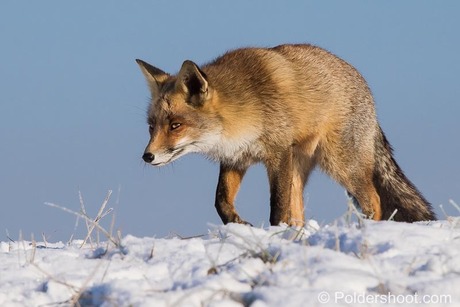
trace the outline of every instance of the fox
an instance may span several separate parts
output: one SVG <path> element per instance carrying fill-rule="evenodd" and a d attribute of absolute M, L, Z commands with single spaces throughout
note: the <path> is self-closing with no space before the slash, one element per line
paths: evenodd
<path fill-rule="evenodd" d="M 142 157 L 146 164 L 159 167 L 170 163 L 189 153 L 200 153 L 221 164 L 215 198 L 215 208 L 223 223 L 248 223 L 240 217 L 235 208 L 235 199 L 247 169 L 255 163 L 262 163 L 266 167 L 270 190 L 270 225 L 284 223 L 291 226 L 305 226 L 303 192 L 310 174 L 317 167 L 344 187 L 365 216 L 376 221 L 392 219 L 403 222 L 427 221 L 437 219 L 430 204 L 405 175 L 394 158 L 392 148 L 378 123 L 373 96 L 363 76 L 350 64 L 323 48 L 308 44 L 285 44 L 268 48 L 251 47 L 232 50 L 201 66 L 190 60 L 185 60 L 177 74 L 170 74 L 142 60 L 136 60 L 146 80 L 151 93 L 147 114 L 150 138 Z"/>

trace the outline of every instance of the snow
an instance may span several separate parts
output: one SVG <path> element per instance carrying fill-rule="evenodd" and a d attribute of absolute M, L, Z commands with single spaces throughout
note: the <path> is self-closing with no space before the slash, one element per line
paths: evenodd
<path fill-rule="evenodd" d="M 285 226 L 262 228 L 236 224 L 212 226 L 205 236 L 190 238 L 139 238 L 128 235 L 120 239 L 118 247 L 110 241 L 98 243 L 76 240 L 66 243 L 54 243 L 19 240 L 0 243 L 0 306 L 40 306 L 52 304 L 91 306 L 213 306 L 218 307 L 253 306 L 403 306 L 420 303 L 430 306 L 460 306 L 460 217 L 441 221 L 409 224 L 405 223 L 364 221 L 352 222 L 341 220 L 329 225 L 320 226 L 311 219 L 305 228 L 296 229 Z"/>

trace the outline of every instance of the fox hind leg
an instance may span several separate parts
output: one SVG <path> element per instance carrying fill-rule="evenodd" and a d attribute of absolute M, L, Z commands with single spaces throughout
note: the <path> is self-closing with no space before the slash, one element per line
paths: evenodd
<path fill-rule="evenodd" d="M 352 196 L 352 200 L 354 204 L 360 207 L 364 215 L 375 220 L 381 220 L 382 216 L 382 211 L 381 207 L 380 198 L 372 182 L 373 181 L 364 181 L 353 184 L 346 186 L 348 193 Z"/>
<path fill-rule="evenodd" d="M 352 203 L 356 208 L 360 208 L 360 205 L 357 199 L 347 190 L 346 193 L 347 191 L 347 196 L 348 196 Z"/>
<path fill-rule="evenodd" d="M 352 146 L 351 149 L 349 144 L 340 142 L 332 147 L 323 146 L 320 151 L 319 162 L 322 169 L 346 189 L 351 196 L 355 199 L 362 211 L 366 216 L 375 220 L 381 220 L 382 216 L 382 210 L 379 196 L 373 181 L 374 167 L 374 157 L 372 151 L 360 151 L 359 146 Z"/>

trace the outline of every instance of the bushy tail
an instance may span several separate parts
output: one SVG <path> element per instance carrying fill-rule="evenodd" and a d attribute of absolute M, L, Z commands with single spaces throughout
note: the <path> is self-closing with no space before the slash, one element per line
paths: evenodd
<path fill-rule="evenodd" d="M 430 204 L 404 174 L 392 155 L 392 149 L 382 130 L 380 128 L 380 135 L 377 136 L 375 153 L 376 157 L 376 162 L 374 170 L 373 181 L 379 195 L 382 209 L 382 220 L 388 220 L 393 213 L 397 208 L 397 212 L 393 218 L 396 221 L 411 222 L 429 220 L 437 220 Z"/>

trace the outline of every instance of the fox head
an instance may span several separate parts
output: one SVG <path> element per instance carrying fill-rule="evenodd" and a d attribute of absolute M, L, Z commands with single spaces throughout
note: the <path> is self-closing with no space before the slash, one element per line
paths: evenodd
<path fill-rule="evenodd" d="M 149 126 L 150 140 L 142 157 L 145 162 L 155 166 L 165 165 L 188 153 L 195 152 L 207 152 L 218 139 L 221 132 L 218 114 L 213 109 L 215 92 L 209 84 L 206 74 L 194 63 L 188 60 L 184 62 L 177 76 L 172 76 L 157 68 L 141 60 L 136 60 L 148 83 L 151 93 L 151 101 L 148 109 L 147 122 Z"/>

